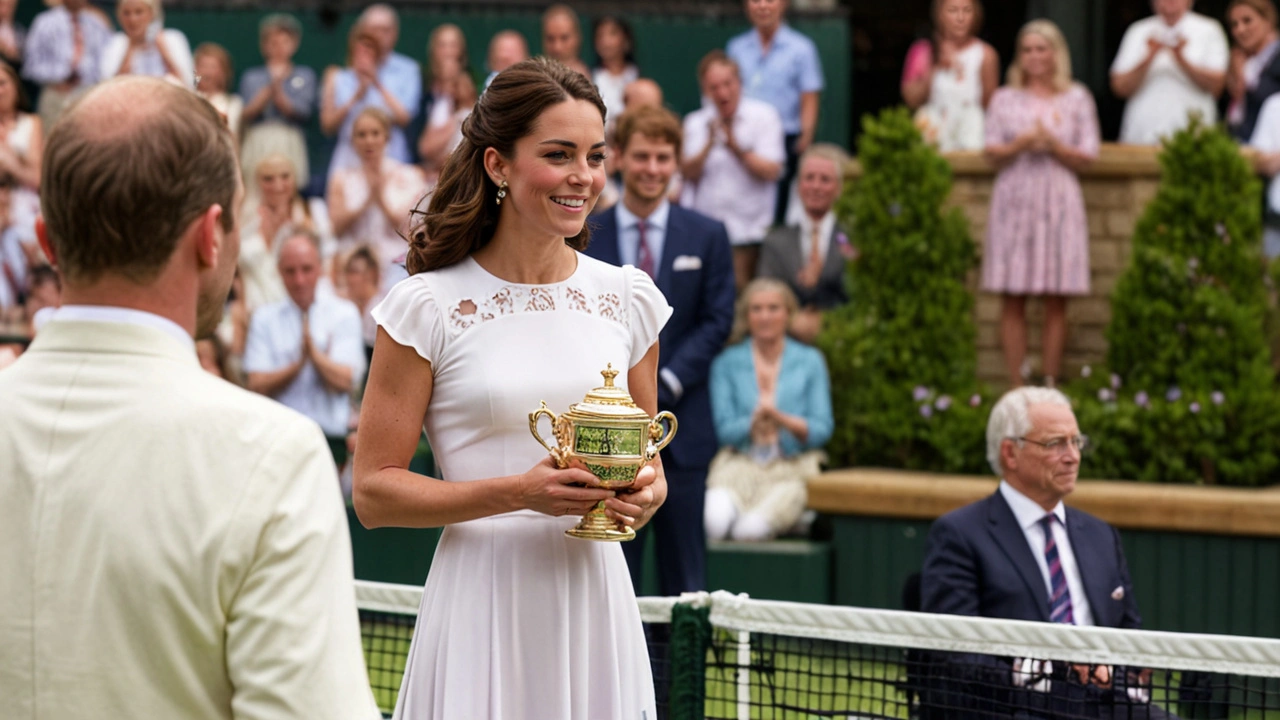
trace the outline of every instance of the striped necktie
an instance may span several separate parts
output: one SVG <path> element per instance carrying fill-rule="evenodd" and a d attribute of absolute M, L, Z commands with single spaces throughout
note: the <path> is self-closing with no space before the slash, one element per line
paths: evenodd
<path fill-rule="evenodd" d="M 654 259 L 646 238 L 646 223 L 643 219 L 637 221 L 637 227 L 639 239 L 638 250 L 638 258 L 637 262 L 639 269 L 651 277 L 655 279 L 655 266 Z"/>
<path fill-rule="evenodd" d="M 1052 527 L 1057 517 L 1051 513 L 1042 518 L 1039 522 L 1043 529 L 1045 537 L 1045 559 L 1049 570 L 1051 590 L 1050 605 L 1050 620 L 1057 623 L 1074 624 L 1074 618 L 1070 593 Z"/>

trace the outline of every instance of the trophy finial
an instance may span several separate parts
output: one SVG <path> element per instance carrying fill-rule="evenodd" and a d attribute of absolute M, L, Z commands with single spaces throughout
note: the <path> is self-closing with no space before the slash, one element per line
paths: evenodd
<path fill-rule="evenodd" d="M 604 378 L 604 387 L 609 388 L 614 387 L 614 380 L 619 373 L 617 370 L 612 369 L 612 364 L 608 362 L 606 370 L 600 372 Z"/>

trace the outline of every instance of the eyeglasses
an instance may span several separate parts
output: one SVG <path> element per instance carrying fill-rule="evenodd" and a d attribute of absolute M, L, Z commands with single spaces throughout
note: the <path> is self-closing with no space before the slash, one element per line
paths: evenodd
<path fill-rule="evenodd" d="M 1043 447 L 1051 453 L 1058 454 L 1062 454 L 1067 450 L 1068 446 L 1073 447 L 1078 451 L 1082 452 L 1089 446 L 1089 438 L 1084 435 L 1078 435 L 1071 437 L 1058 438 L 1045 442 L 1039 441 L 1024 437 L 1011 438 L 1020 442 L 1028 442 Z"/>

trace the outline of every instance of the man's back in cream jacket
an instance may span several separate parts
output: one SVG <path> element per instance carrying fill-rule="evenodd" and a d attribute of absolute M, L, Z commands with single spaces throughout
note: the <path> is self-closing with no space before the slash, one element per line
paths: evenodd
<path fill-rule="evenodd" d="M 349 537 L 332 460 L 319 427 L 277 404 L 202 372 L 192 347 L 155 328 L 125 323 L 68 321 L 54 318 L 17 363 L 0 373 L 0 716 L 7 720 L 296 718 L 345 720 L 378 717 L 364 667 L 353 589 Z"/>

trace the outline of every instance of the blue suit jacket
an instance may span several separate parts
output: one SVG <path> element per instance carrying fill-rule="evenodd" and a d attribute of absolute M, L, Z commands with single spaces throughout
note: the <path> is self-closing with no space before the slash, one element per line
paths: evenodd
<path fill-rule="evenodd" d="M 672 204 L 656 283 L 673 309 L 673 314 L 661 333 L 659 367 L 669 369 L 679 380 L 683 388 L 683 396 L 676 402 L 666 384 L 659 379 L 659 408 L 675 413 L 681 427 L 667 452 L 679 466 L 690 469 L 707 467 L 718 448 L 712 417 L 708 380 L 711 363 L 723 347 L 733 322 L 735 293 L 730 244 L 723 224 L 698 213 Z M 621 265 L 616 210 L 612 208 L 591 219 L 591 242 L 585 254 L 615 265 Z M 672 268 L 676 257 L 691 256 L 698 258 L 701 267 L 676 271 Z"/>
<path fill-rule="evenodd" d="M 999 493 L 944 515 L 933 524 L 927 539 L 921 582 L 922 608 L 925 612 L 1049 622 L 1049 600 L 1045 582 L 1021 527 L 1003 496 Z M 1098 708 L 1107 704 L 1128 705 L 1125 669 L 1115 668 L 1111 690 L 1055 680 L 1049 693 L 1012 688 L 1009 660 L 980 655 L 945 655 L 938 673 L 923 681 L 922 718 L 979 720 L 1010 715 L 995 708 L 1018 708 L 1013 717 L 1097 716 Z M 1119 535 L 1110 525 L 1082 511 L 1066 508 L 1067 530 L 1096 626 L 1137 629 L 1141 621 Z M 1135 718 L 1162 718 L 1169 717 L 1155 705 L 1134 705 L 1129 708 Z M 1055 670 L 1065 677 L 1065 666 Z"/>
<path fill-rule="evenodd" d="M 942 516 L 933 525 L 927 540 L 921 583 L 922 610 L 929 612 L 1049 622 L 1049 602 L 1045 582 L 1023 532 L 1007 502 L 998 491 L 991 496 Z M 1067 507 L 1067 530 L 1096 626 L 1138 628 L 1141 621 L 1119 535 L 1110 525 L 1084 512 Z M 1124 588 L 1120 598 L 1113 597 L 1117 588 Z"/>

